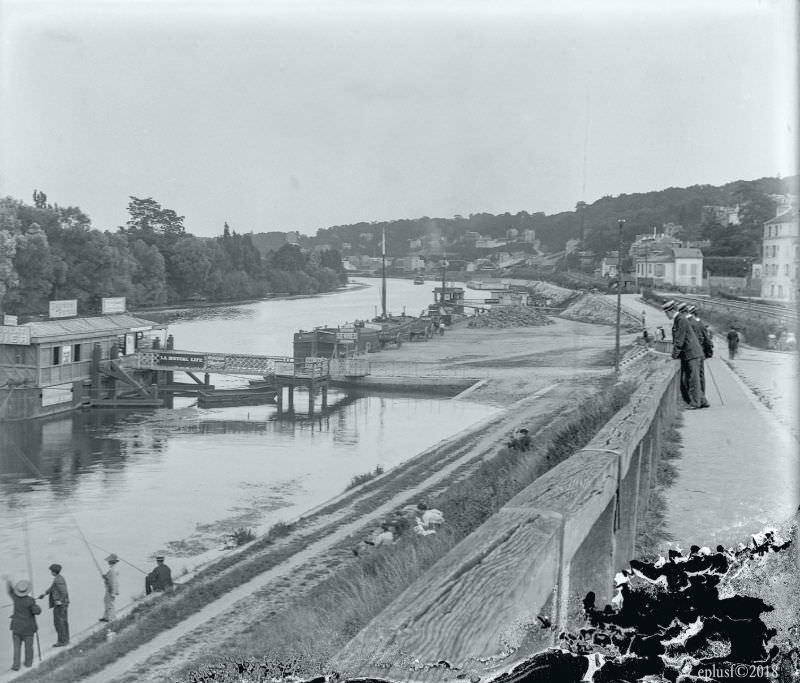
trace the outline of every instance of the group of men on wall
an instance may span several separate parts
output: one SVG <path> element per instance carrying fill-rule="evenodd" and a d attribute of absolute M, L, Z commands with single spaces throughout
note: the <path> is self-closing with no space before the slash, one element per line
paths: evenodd
<path fill-rule="evenodd" d="M 10 628 L 12 632 L 13 652 L 12 670 L 19 670 L 21 661 L 21 652 L 23 645 L 25 650 L 24 663 L 27 668 L 33 665 L 33 639 L 38 630 L 36 616 L 41 614 L 41 609 L 31 595 L 33 588 L 31 581 L 24 578 L 13 583 L 6 575 L 7 592 L 12 599 L 13 607 Z M 53 647 L 63 647 L 69 644 L 70 637 L 68 618 L 69 595 L 65 578 L 61 574 L 62 568 L 61 564 L 53 563 L 49 568 L 53 579 L 49 588 L 36 598 L 40 600 L 48 596 L 49 606 L 53 611 L 53 617 L 57 640 Z M 106 558 L 109 568 L 102 576 L 105 585 L 104 604 L 104 613 L 99 622 L 110 622 L 116 617 L 115 600 L 119 592 L 119 582 L 116 567 L 119 557 L 113 553 Z M 146 594 L 170 590 L 173 586 L 170 568 L 164 564 L 164 555 L 156 555 L 156 566 L 150 573 L 146 574 L 145 587 Z"/>
<path fill-rule="evenodd" d="M 688 405 L 688 409 L 694 410 L 710 407 L 705 390 L 705 375 L 704 360 L 713 356 L 713 341 L 711 333 L 699 317 L 695 306 L 670 300 L 661 306 L 667 317 L 673 322 L 672 333 L 673 344 L 672 358 L 680 360 L 681 364 L 680 386 L 682 398 Z"/>

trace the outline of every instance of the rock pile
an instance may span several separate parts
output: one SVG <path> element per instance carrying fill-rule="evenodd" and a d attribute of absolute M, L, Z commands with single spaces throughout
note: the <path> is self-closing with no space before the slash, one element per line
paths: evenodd
<path fill-rule="evenodd" d="M 601 295 L 587 293 L 581 296 L 561 313 L 561 317 L 571 320 L 596 324 L 616 325 L 616 302 Z M 622 309 L 621 322 L 624 329 L 631 332 L 638 332 L 641 328 L 641 321 L 624 309 Z"/>
<path fill-rule="evenodd" d="M 533 307 L 515 305 L 491 308 L 487 313 L 481 314 L 469 320 L 468 326 L 475 328 L 493 328 L 498 329 L 516 327 L 541 326 L 553 323 L 545 314 Z"/>

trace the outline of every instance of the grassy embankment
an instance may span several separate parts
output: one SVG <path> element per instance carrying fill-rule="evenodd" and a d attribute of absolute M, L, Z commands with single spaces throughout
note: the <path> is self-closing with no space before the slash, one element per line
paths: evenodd
<path fill-rule="evenodd" d="M 406 538 L 389 553 L 378 552 L 344 567 L 305 597 L 303 605 L 291 609 L 269 620 L 241 644 L 241 654 L 254 655 L 270 651 L 279 652 L 284 662 L 303 652 L 304 669 L 310 672 L 324 665 L 325 659 L 458 541 L 473 530 L 514 495 L 541 474 L 583 446 L 627 400 L 633 387 L 623 384 L 607 391 L 605 396 L 585 400 L 560 421 L 557 431 L 540 440 L 533 452 L 522 453 L 501 447 L 496 457 L 480 466 L 476 472 L 430 500 L 428 504 L 447 511 L 448 529 L 426 539 Z M 145 602 L 114 623 L 115 639 L 107 641 L 105 628 L 82 641 L 79 652 L 67 651 L 47 660 L 19 680 L 52 683 L 78 679 L 96 672 L 178 623 L 238 586 L 273 567 L 334 530 L 330 525 L 294 539 L 288 536 L 309 523 L 305 520 L 295 525 L 277 524 L 265 536 L 249 545 L 246 553 L 225 557 L 199 573 L 190 583 L 178 586 L 169 598 Z M 360 501 L 353 506 L 355 514 L 371 505 L 369 493 L 381 496 L 381 481 L 368 481 L 358 493 Z M 318 656 L 308 659 L 309 642 Z M 272 642 L 283 631 L 280 642 Z M 268 553 L 251 556 L 266 549 Z M 326 514 L 326 507 L 317 514 Z M 324 633 L 316 632 L 322 626 Z"/>
<path fill-rule="evenodd" d="M 536 434 L 532 451 L 524 452 L 501 447 L 496 457 L 483 463 L 468 476 L 427 501 L 429 506 L 445 511 L 447 524 L 434 536 L 420 537 L 410 533 L 403 535 L 395 546 L 377 549 L 346 564 L 283 611 L 255 624 L 244 634 L 233 634 L 229 641 L 220 643 L 219 651 L 209 653 L 208 662 L 185 673 L 185 681 L 212 680 L 233 681 L 240 670 L 249 669 L 255 680 L 267 680 L 278 671 L 306 676 L 327 672 L 329 659 L 398 595 L 461 540 L 484 522 L 510 499 L 542 474 L 587 444 L 597 432 L 627 401 L 632 391 L 630 384 L 616 385 L 605 395 L 586 400 L 556 432 L 543 439 Z"/>

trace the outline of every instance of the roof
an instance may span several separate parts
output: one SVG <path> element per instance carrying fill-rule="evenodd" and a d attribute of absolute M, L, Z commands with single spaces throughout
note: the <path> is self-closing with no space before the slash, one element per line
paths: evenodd
<path fill-rule="evenodd" d="M 165 325 L 142 319 L 126 313 L 92 317 L 84 317 L 60 319 L 25 323 L 31 330 L 31 342 L 38 343 L 51 340 L 100 337 L 110 334 L 116 334 L 134 330 L 141 331 L 155 328 L 162 329 Z"/>
<path fill-rule="evenodd" d="M 765 225 L 770 224 L 792 222 L 797 219 L 798 209 L 790 209 L 778 215 L 770 220 L 765 222 Z"/>
<path fill-rule="evenodd" d="M 695 248 L 685 248 L 677 247 L 672 249 L 675 258 L 703 258 L 702 250 Z"/>

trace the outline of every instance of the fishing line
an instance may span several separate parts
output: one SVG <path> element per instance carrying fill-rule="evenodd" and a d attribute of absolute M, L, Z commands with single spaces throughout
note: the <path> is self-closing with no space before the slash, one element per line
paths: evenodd
<path fill-rule="evenodd" d="M 67 506 L 65 502 L 61 501 L 64 510 L 70 518 L 77 529 L 100 575 L 103 576 L 102 568 L 100 566 L 80 526 L 72 513 Z M 11 444 L 14 449 L 19 456 L 22 457 L 35 474 L 41 479 L 47 478 L 43 474 L 19 448 L 15 444 Z"/>

